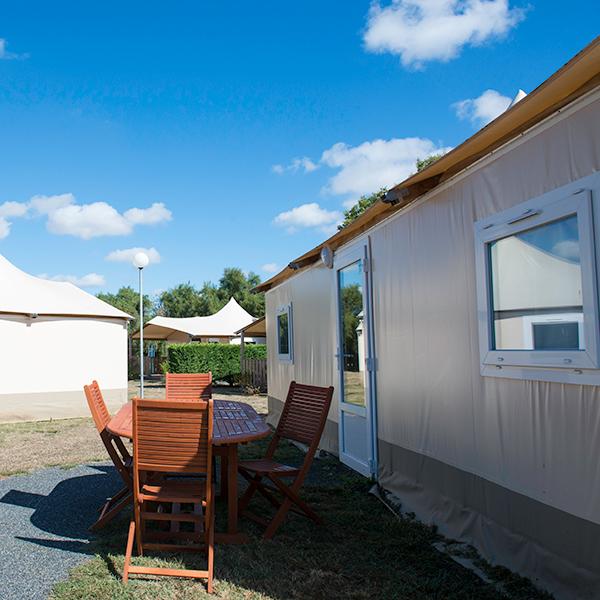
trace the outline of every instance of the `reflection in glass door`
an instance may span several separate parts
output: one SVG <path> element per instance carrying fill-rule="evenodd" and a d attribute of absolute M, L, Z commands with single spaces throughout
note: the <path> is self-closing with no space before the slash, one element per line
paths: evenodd
<path fill-rule="evenodd" d="M 365 406 L 365 337 L 363 297 L 363 263 L 360 259 L 338 271 L 339 280 L 341 343 L 341 348 L 343 376 L 343 401 L 359 406 Z"/>
<path fill-rule="evenodd" d="M 338 329 L 339 408 L 339 427 L 340 461 L 366 476 L 372 475 L 376 468 L 376 436 L 375 431 L 374 372 L 373 345 L 371 336 L 370 285 L 369 261 L 366 245 L 359 245 L 336 256 L 335 264 L 337 291 Z"/>

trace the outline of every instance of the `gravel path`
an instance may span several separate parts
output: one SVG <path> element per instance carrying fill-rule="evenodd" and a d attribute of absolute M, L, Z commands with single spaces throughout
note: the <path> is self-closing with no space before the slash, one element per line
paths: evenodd
<path fill-rule="evenodd" d="M 113 467 L 105 464 L 97 464 L 69 469 L 53 468 L 43 469 L 27 475 L 9 477 L 0 481 L 0 598 L 8 600 L 45 600 L 55 582 L 67 578 L 70 568 L 88 559 L 90 533 L 86 530 L 95 519 L 98 507 L 107 496 L 119 489 L 119 479 Z"/>

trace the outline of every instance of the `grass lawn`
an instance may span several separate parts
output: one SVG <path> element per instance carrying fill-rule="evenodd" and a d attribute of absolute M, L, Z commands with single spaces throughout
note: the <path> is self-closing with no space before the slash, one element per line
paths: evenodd
<path fill-rule="evenodd" d="M 69 579 L 56 585 L 51 596 L 52 600 L 127 600 L 192 600 L 210 597 L 235 600 L 331 599 L 432 599 L 497 600 L 509 598 L 524 600 L 546 599 L 550 597 L 535 590 L 528 581 L 514 576 L 501 569 L 490 570 L 491 576 L 501 582 L 502 592 L 495 586 L 486 583 L 431 546 L 441 539 L 434 530 L 408 518 L 399 518 L 368 492 L 371 483 L 342 466 L 334 457 L 316 460 L 303 495 L 325 519 L 326 525 L 320 528 L 299 516 L 290 515 L 273 540 L 265 541 L 260 538 L 261 530 L 251 522 L 242 520 L 242 528 L 251 535 L 251 543 L 241 546 L 217 546 L 215 560 L 215 594 L 208 597 L 203 582 L 165 578 L 142 578 L 134 575 L 127 586 L 121 584 L 121 577 L 128 519 L 125 515 L 99 534 L 93 543 L 94 558 L 73 570 Z M 185 565 L 189 568 L 203 568 L 203 557 L 186 557 L 133 559 L 139 564 Z M 281 459 L 291 464 L 302 461 L 301 452 L 289 444 L 283 448 Z M 266 445 L 264 441 L 241 448 L 242 458 L 261 456 Z M 224 529 L 225 506 L 218 502 L 217 529 Z M 255 500 L 253 509 L 260 514 L 265 507 L 261 500 Z"/>
<path fill-rule="evenodd" d="M 75 418 L 49 421 L 10 423 L 0 424 L 0 477 L 29 472 L 41 467 L 58 466 L 73 466 L 79 464 L 107 459 L 106 451 L 99 437 L 91 418 Z"/>
<path fill-rule="evenodd" d="M 89 462 L 106 461 L 108 457 L 91 418 L 89 417 L 27 422 L 7 423 L 0 423 L 0 478 L 17 474 L 26 473 L 42 467 L 61 466 L 68 467 Z M 219 398 L 246 402 L 252 405 L 259 414 L 266 414 L 267 409 L 266 395 L 250 396 L 241 395 L 239 389 L 226 386 L 214 388 L 214 397 Z M 165 392 L 164 383 L 160 380 L 147 382 L 145 392 L 146 397 L 164 397 Z M 137 396 L 139 387 L 137 381 L 129 381 L 129 397 Z"/>

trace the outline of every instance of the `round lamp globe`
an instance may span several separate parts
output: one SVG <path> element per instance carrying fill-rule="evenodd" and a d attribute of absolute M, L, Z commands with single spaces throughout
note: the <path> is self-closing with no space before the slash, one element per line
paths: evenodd
<path fill-rule="evenodd" d="M 142 269 L 146 267 L 149 263 L 149 258 L 147 254 L 143 252 L 139 252 L 135 254 L 133 261 L 133 265 L 139 269 Z"/>

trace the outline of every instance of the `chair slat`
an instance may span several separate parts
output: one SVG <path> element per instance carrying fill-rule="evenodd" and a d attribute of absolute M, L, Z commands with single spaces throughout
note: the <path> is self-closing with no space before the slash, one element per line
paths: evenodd
<path fill-rule="evenodd" d="M 132 494 L 132 487 L 131 468 L 132 458 L 120 438 L 109 433 L 107 426 L 111 418 L 105 403 L 98 382 L 94 380 L 91 384 L 84 386 L 84 391 L 89 408 L 96 427 L 107 452 L 124 483 L 125 487 L 114 496 L 106 501 L 100 512 L 100 517 L 90 528 L 93 532 L 103 527 L 109 522 L 124 508 L 130 503 Z"/>
<path fill-rule="evenodd" d="M 123 579 L 126 583 L 130 573 L 172 576 L 184 576 L 207 579 L 207 592 L 212 592 L 214 553 L 214 500 L 212 488 L 212 469 L 213 403 L 210 396 L 206 397 L 206 389 L 210 390 L 210 373 L 208 387 L 196 388 L 191 397 L 162 400 L 146 400 L 134 398 L 132 411 L 134 451 L 134 520 L 130 527 L 126 551 Z M 151 532 L 146 531 L 146 521 L 170 521 L 172 538 L 177 540 L 196 541 L 201 537 L 207 550 L 208 567 L 207 571 L 193 571 L 182 569 L 145 568 L 130 565 L 134 539 L 137 539 L 138 554 L 142 554 L 144 549 L 168 551 L 191 550 L 191 546 L 168 543 L 153 543 Z M 159 513 L 146 510 L 147 502 L 171 503 L 171 513 Z M 195 530 L 186 537 L 178 526 L 179 521 L 195 523 Z M 194 503 L 194 513 L 177 513 L 176 505 Z M 194 478 L 179 480 L 168 479 L 167 474 L 195 474 Z M 161 532 L 161 539 L 169 540 L 168 532 Z M 203 525 L 203 534 L 199 536 L 198 528 Z M 171 391 L 179 389 L 171 387 Z"/>
<path fill-rule="evenodd" d="M 239 463 L 239 473 L 250 483 L 239 503 L 239 511 L 258 522 L 268 525 L 264 537 L 269 538 L 273 536 L 289 510 L 295 510 L 319 523 L 322 519 L 297 495 L 313 460 L 324 428 L 330 407 L 334 389 L 300 384 L 293 381 L 290 385 L 287 398 L 274 436 L 270 444 L 264 459 L 244 461 Z M 282 437 L 309 445 L 301 468 L 290 467 L 272 460 L 278 445 Z M 257 490 L 278 510 L 270 523 L 245 510 L 250 500 Z M 280 501 L 273 494 L 273 490 L 283 495 L 284 500 Z M 281 479 L 295 477 L 288 486 Z M 267 486 L 263 481 L 266 477 L 274 486 Z"/>
<path fill-rule="evenodd" d="M 207 400 L 212 398 L 212 372 L 206 373 L 180 374 L 166 373 L 166 400 Z"/>

